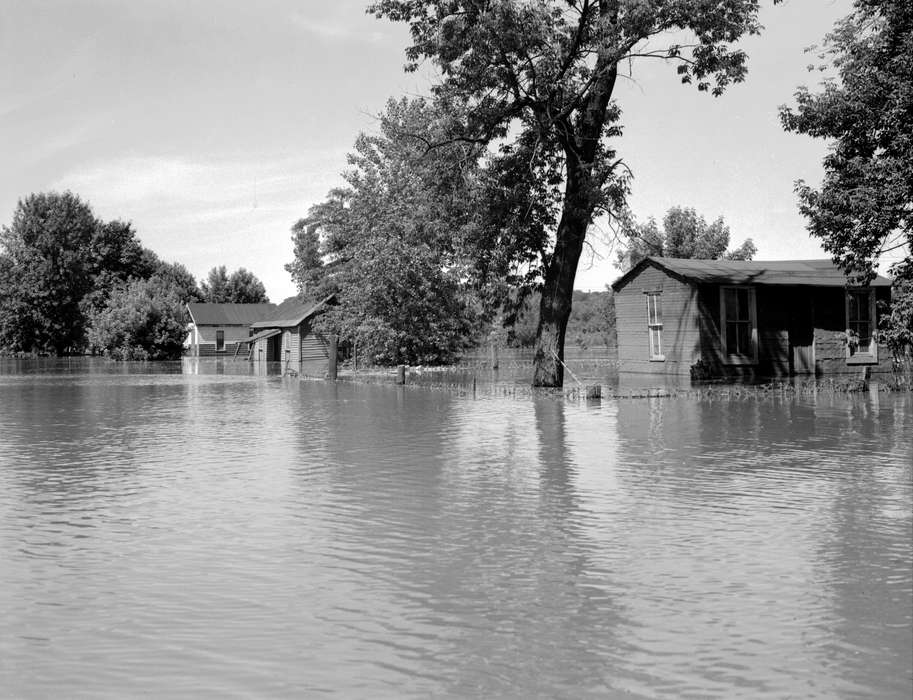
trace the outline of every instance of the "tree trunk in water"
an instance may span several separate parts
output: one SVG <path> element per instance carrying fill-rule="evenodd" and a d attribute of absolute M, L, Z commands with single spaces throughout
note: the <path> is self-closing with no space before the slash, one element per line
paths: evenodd
<path fill-rule="evenodd" d="M 564 344 L 567 325 L 571 311 L 573 288 L 578 264 L 590 216 L 589 209 L 579 193 L 570 191 L 576 178 L 569 178 L 564 206 L 557 233 L 554 252 L 547 267 L 542 293 L 535 349 L 533 387 L 562 387 L 564 378 Z"/>
<path fill-rule="evenodd" d="M 611 55 L 602 53 L 597 59 L 596 72 L 599 76 L 575 121 L 568 119 L 559 121 L 557 137 L 564 149 L 566 178 L 562 214 L 557 230 L 555 248 L 547 266 L 542 292 L 535 350 L 533 387 L 563 387 L 565 333 L 571 310 L 574 281 L 588 226 L 608 173 L 600 172 L 594 176 L 595 161 L 600 157 L 599 145 L 606 119 L 607 109 L 617 77 L 617 64 Z M 617 19 L 616 10 L 601 2 L 600 15 Z"/>

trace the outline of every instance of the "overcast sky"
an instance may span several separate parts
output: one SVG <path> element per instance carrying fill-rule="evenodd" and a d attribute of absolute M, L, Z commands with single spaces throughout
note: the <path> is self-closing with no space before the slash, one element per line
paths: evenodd
<path fill-rule="evenodd" d="M 248 268 L 264 281 L 271 299 L 277 302 L 296 291 L 283 266 L 293 257 L 289 227 L 336 184 L 358 131 L 372 130 L 387 97 L 428 92 L 427 78 L 402 71 L 408 36 L 405 27 L 365 16 L 366 0 L 265 0 L 236 2 L 149 0 L 0 0 L 0 223 L 9 224 L 18 200 L 32 192 L 70 189 L 90 203 L 98 218 L 131 220 L 142 242 L 167 260 L 184 263 L 199 280 L 215 265 Z M 748 80 L 717 99 L 678 82 L 674 67 L 657 60 L 636 64 L 616 94 L 623 111 L 624 136 L 615 144 L 635 175 L 631 205 L 637 218 L 661 217 L 671 205 L 693 206 L 710 220 L 722 214 L 732 229 L 732 246 L 753 237 L 762 259 L 826 257 L 806 232 L 792 188 L 796 178 L 819 182 L 825 143 L 782 132 L 776 113 L 800 84 L 814 85 L 819 78 L 805 69 L 815 56 L 804 52 L 850 10 L 850 0 L 787 0 L 781 6 L 762 0 L 764 33 L 743 43 L 750 57 Z M 610 252 L 597 244 L 604 259 L 581 263 L 576 287 L 600 290 L 619 275 Z"/>

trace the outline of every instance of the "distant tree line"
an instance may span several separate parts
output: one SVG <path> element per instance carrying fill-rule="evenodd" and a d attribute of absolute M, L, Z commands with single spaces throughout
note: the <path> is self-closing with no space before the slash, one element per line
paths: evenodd
<path fill-rule="evenodd" d="M 106 222 L 94 216 L 91 207 L 72 192 L 31 194 L 18 203 L 11 223 L 0 228 L 0 352 L 62 355 L 91 352 L 125 360 L 174 359 L 180 356 L 187 331 L 186 303 L 211 298 L 214 279 L 227 276 L 230 300 L 266 300 L 262 283 L 242 268 L 228 278 L 224 266 L 210 272 L 210 284 L 199 290 L 192 274 L 182 264 L 166 262 L 140 243 L 131 224 L 118 220 Z"/>

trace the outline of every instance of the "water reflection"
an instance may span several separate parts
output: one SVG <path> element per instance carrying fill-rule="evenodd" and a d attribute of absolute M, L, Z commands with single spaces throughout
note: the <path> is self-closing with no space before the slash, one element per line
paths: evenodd
<path fill-rule="evenodd" d="M 908 697 L 911 690 L 911 484 L 913 409 L 909 396 L 853 397 L 830 395 L 726 401 L 658 399 L 573 403 L 556 396 L 527 399 L 461 396 L 453 392 L 229 373 L 227 364 L 185 373 L 62 368 L 0 373 L 0 687 L 12 696 L 115 695 L 366 696 L 669 697 Z"/>

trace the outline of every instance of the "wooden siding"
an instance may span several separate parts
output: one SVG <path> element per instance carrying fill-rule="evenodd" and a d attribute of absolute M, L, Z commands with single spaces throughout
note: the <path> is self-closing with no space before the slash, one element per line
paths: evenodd
<path fill-rule="evenodd" d="M 189 343 L 186 351 L 193 356 L 212 356 L 235 355 L 237 344 L 246 342 L 250 335 L 249 327 L 237 325 L 214 326 L 200 325 L 191 329 Z M 221 329 L 224 333 L 224 351 L 216 351 L 216 333 Z M 246 346 L 243 346 L 241 352 L 245 352 Z"/>
<path fill-rule="evenodd" d="M 328 344 L 322 339 L 314 333 L 310 333 L 301 339 L 301 361 L 306 362 L 318 360 L 328 360 Z"/>
<path fill-rule="evenodd" d="M 751 365 L 728 365 L 722 355 L 722 346 L 720 330 L 720 286 L 703 284 L 699 289 L 701 315 L 702 359 L 714 376 L 781 376 L 793 374 L 858 374 L 862 365 L 847 361 L 844 333 L 846 324 L 845 311 L 845 289 L 836 287 L 778 286 L 756 286 L 758 337 L 758 363 Z M 890 353 L 884 346 L 878 346 L 878 362 L 869 365 L 873 372 L 891 371 Z M 876 288 L 877 299 L 889 299 L 889 289 Z"/>
<path fill-rule="evenodd" d="M 326 363 L 328 356 L 328 345 L 322 338 L 311 331 L 307 321 L 296 327 L 282 330 L 281 337 L 280 361 L 284 363 L 287 361 L 295 365 L 305 362 L 311 363 L 320 362 Z M 268 338 L 257 340 L 252 359 L 265 361 L 267 357 L 267 348 Z M 327 370 L 325 363 L 323 372 Z"/>
<path fill-rule="evenodd" d="M 649 266 L 614 294 L 616 316 L 619 368 L 623 371 L 674 374 L 688 374 L 692 365 L 700 356 L 700 330 L 696 289 L 687 282 L 683 282 L 652 266 Z M 665 360 L 651 360 L 646 297 L 648 292 L 661 292 L 662 304 L 662 346 Z"/>
<path fill-rule="evenodd" d="M 846 321 L 845 290 L 837 288 L 816 288 L 815 293 L 815 304 L 814 343 L 816 372 L 826 374 L 859 374 L 864 367 L 869 367 L 872 372 L 890 372 L 892 368 L 891 352 L 883 345 L 879 344 L 877 351 L 877 362 L 868 363 L 848 362 L 845 340 Z M 890 288 L 876 288 L 876 301 L 886 301 L 890 300 Z"/>

